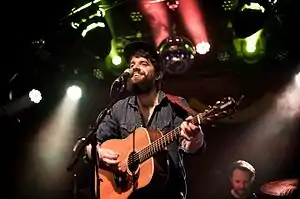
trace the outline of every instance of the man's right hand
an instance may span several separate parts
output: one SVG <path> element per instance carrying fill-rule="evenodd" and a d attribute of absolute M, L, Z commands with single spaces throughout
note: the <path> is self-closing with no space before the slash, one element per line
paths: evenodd
<path fill-rule="evenodd" d="M 97 145 L 97 150 L 100 160 L 101 160 L 110 165 L 114 165 L 119 163 L 121 161 L 118 159 L 119 155 L 120 154 L 118 154 L 112 150 L 110 149 L 105 148 L 101 148 L 98 146 Z"/>

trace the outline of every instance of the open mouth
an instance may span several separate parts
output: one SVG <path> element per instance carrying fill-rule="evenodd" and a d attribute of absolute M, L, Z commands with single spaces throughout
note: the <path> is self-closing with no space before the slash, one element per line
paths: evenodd
<path fill-rule="evenodd" d="M 133 77 L 137 76 L 141 76 L 141 74 L 136 73 L 132 75 L 134 76 Z"/>

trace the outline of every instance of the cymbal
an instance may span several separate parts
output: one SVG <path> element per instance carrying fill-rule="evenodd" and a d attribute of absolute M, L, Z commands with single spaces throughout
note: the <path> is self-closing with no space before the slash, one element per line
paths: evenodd
<path fill-rule="evenodd" d="M 299 180 L 297 179 L 284 179 L 286 180 L 282 180 L 274 181 L 264 184 L 260 187 L 260 190 L 264 193 L 273 196 L 288 196 L 292 195 L 294 191 L 298 188 Z"/>

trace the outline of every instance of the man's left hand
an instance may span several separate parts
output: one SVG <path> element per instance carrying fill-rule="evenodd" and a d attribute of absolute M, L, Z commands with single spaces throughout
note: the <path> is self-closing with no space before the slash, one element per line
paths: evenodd
<path fill-rule="evenodd" d="M 199 127 L 201 126 L 197 126 L 192 123 L 191 122 L 193 118 L 192 116 L 188 116 L 185 121 L 181 123 L 181 129 L 180 136 L 181 136 L 187 140 L 190 141 L 195 137 L 197 137 L 201 135 L 203 136 L 203 133 L 201 128 Z"/>

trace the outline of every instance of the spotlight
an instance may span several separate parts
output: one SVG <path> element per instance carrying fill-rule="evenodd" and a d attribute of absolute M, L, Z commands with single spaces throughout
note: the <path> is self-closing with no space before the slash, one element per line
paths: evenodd
<path fill-rule="evenodd" d="M 100 80 L 100 79 L 104 79 L 104 74 L 102 70 L 98 68 L 94 68 L 93 70 L 93 74 L 96 78 Z"/>
<path fill-rule="evenodd" d="M 120 65 L 122 62 L 122 58 L 119 56 L 117 55 L 112 58 L 112 63 L 115 65 Z"/>
<path fill-rule="evenodd" d="M 244 38 L 248 37 L 256 32 L 261 29 L 263 29 L 266 19 L 265 8 L 260 5 L 260 4 L 252 2 L 244 3 L 244 0 L 241 4 L 239 0 L 239 4 L 233 16 L 232 22 L 232 26 L 236 37 L 240 38 Z"/>
<path fill-rule="evenodd" d="M 44 46 L 45 44 L 45 40 L 42 38 L 40 38 L 40 39 L 32 41 L 32 43 L 31 43 L 33 48 L 37 51 L 41 50 Z"/>
<path fill-rule="evenodd" d="M 168 0 L 166 3 L 167 7 L 171 10 L 174 10 L 178 8 L 179 4 L 179 0 Z"/>
<path fill-rule="evenodd" d="M 230 57 L 230 54 L 226 52 L 221 52 L 223 53 L 219 53 L 217 56 L 217 59 L 220 61 L 228 61 Z"/>
<path fill-rule="evenodd" d="M 130 14 L 130 18 L 131 18 L 133 22 L 138 22 L 142 21 L 143 15 L 139 12 L 131 12 Z"/>
<path fill-rule="evenodd" d="M 95 5 L 96 6 L 90 6 L 86 13 L 76 13 L 73 17 L 71 25 L 82 37 L 83 44 L 85 45 L 86 49 L 93 53 L 96 56 L 103 58 L 107 56 L 111 50 L 111 46 L 112 34 L 105 18 L 105 12 L 102 8 Z"/>
<path fill-rule="evenodd" d="M 208 51 L 209 53 L 210 48 L 210 44 L 207 42 L 201 42 L 197 44 L 196 45 L 196 52 L 202 55 L 207 53 Z"/>
<path fill-rule="evenodd" d="M 299 88 L 300 86 L 300 72 L 297 73 L 299 74 L 296 74 L 295 78 L 296 84 Z"/>
<path fill-rule="evenodd" d="M 167 72 L 171 74 L 180 74 L 185 72 L 192 64 L 196 53 L 195 48 L 191 41 L 184 37 L 176 36 L 172 36 L 174 37 L 169 37 L 162 41 L 158 48 L 159 53 L 162 60 L 162 63 Z"/>
<path fill-rule="evenodd" d="M 222 5 L 222 6 L 225 11 L 230 11 L 234 9 L 235 7 L 235 1 L 233 0 L 225 0 Z"/>
<path fill-rule="evenodd" d="M 73 100 L 77 100 L 81 98 L 82 94 L 82 91 L 80 87 L 74 85 L 70 87 L 67 89 L 67 94 L 69 98 Z"/>
<path fill-rule="evenodd" d="M 278 52 L 277 53 L 275 57 L 275 59 L 280 60 L 282 60 L 288 57 L 289 51 L 287 50 L 282 50 Z"/>
<path fill-rule="evenodd" d="M 39 103 L 42 99 L 42 97 L 41 92 L 35 89 L 32 89 L 29 93 L 29 97 L 31 101 L 35 103 Z"/>

